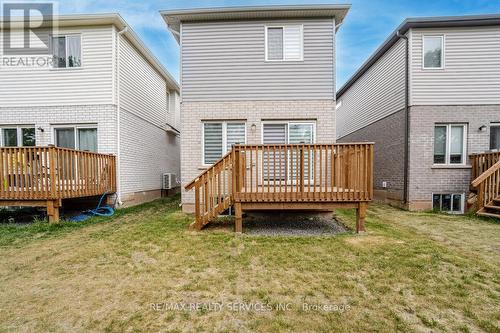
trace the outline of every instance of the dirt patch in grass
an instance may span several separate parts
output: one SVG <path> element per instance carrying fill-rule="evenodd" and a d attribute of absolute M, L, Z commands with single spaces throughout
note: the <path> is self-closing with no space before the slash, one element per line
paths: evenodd
<path fill-rule="evenodd" d="M 120 212 L 110 220 L 94 220 L 78 227 L 41 228 L 24 229 L 18 241 L 12 241 L 13 229 L 0 231 L 0 304 L 0 331 L 109 332 L 145 331 L 198 332 L 349 332 L 382 331 L 427 332 L 434 331 L 499 332 L 500 258 L 494 252 L 500 238 L 499 225 L 473 218 L 411 213 L 380 205 L 370 205 L 366 223 L 368 233 L 364 235 L 342 234 L 335 237 L 265 237 L 254 235 L 235 237 L 231 231 L 213 229 L 199 233 L 186 231 L 193 217 L 179 212 L 176 200 L 162 200 Z M 353 211 L 338 211 L 335 217 L 352 228 L 355 222 Z M 201 307 L 174 308 L 178 305 L 206 305 Z"/>
<path fill-rule="evenodd" d="M 243 233 L 249 235 L 272 236 L 297 236 L 301 237 L 308 236 L 333 236 L 339 234 L 350 233 L 353 231 L 342 223 L 335 219 L 332 213 L 312 213 L 297 211 L 299 212 L 252 212 L 244 216 L 244 224 Z M 222 217 L 217 221 L 208 225 L 205 229 L 209 231 L 215 230 L 222 231 L 233 231 L 234 227 L 234 221 L 233 217 Z"/>

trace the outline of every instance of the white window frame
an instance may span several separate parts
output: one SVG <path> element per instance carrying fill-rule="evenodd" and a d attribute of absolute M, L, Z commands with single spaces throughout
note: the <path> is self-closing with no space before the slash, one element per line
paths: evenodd
<path fill-rule="evenodd" d="M 435 127 L 441 126 L 442 127 L 446 127 L 446 144 L 445 159 L 445 163 L 434 163 L 434 151 L 435 137 L 433 143 L 433 166 L 462 166 L 466 165 L 467 161 L 467 136 L 468 138 L 467 123 L 435 123 L 433 128 L 435 136 Z M 451 139 L 451 127 L 455 127 L 458 126 L 463 126 L 463 146 L 462 153 L 463 157 L 462 159 L 462 163 L 450 163 Z"/>
<path fill-rule="evenodd" d="M 209 167 L 214 164 L 205 164 L 205 148 L 204 135 L 205 137 L 204 128 L 204 124 L 207 123 L 217 123 L 215 124 L 222 123 L 222 157 L 228 152 L 227 147 L 227 123 L 233 123 L 244 124 L 245 134 L 245 145 L 247 141 L 247 120 L 206 120 L 201 122 L 202 144 L 201 143 L 202 149 L 202 154 L 201 165 L 204 167 Z"/>
<path fill-rule="evenodd" d="M 304 62 L 304 41 L 303 24 L 283 24 L 281 25 L 265 25 L 265 62 Z M 288 26 L 299 26 L 300 30 L 301 39 L 300 46 L 301 50 L 300 59 L 287 59 L 285 49 L 285 28 Z M 283 28 L 283 59 L 268 59 L 268 28 Z"/>
<path fill-rule="evenodd" d="M 32 125 L 1 125 L 0 128 L 0 147 L 4 147 L 4 139 L 3 130 L 6 129 L 16 129 L 17 145 L 16 147 L 23 147 L 22 133 L 22 129 L 31 129 L 29 128 L 35 129 L 35 147 L 36 145 L 36 128 L 34 124 Z"/>
<path fill-rule="evenodd" d="M 490 144 L 491 142 L 491 128 L 494 127 L 500 127 L 500 122 L 490 122 L 490 134 L 489 141 L 488 146 L 489 144 L 489 150 L 495 151 L 499 151 L 500 149 L 495 149 L 491 148 Z"/>
<path fill-rule="evenodd" d="M 50 35 L 50 52 L 54 51 L 53 50 L 53 38 L 55 38 L 64 37 L 65 39 L 69 36 L 79 36 L 80 40 L 80 53 L 81 65 L 78 67 L 68 67 L 68 44 L 69 43 L 65 42 L 66 62 L 66 67 L 54 67 L 52 64 L 51 70 L 78 70 L 83 69 L 84 65 L 83 48 L 83 41 L 82 34 L 80 33 L 68 33 L 64 34 L 58 34 Z"/>
<path fill-rule="evenodd" d="M 422 36 L 422 59 L 421 57 L 422 65 L 422 69 L 425 70 L 441 70 L 445 69 L 445 36 L 444 34 L 436 35 L 429 34 L 425 34 L 423 35 Z M 436 38 L 436 37 L 441 39 L 441 46 L 442 50 L 441 55 L 441 66 L 439 67 L 425 67 L 425 58 L 424 60 L 425 54 L 425 38 L 427 37 Z"/>
<path fill-rule="evenodd" d="M 99 152 L 99 132 L 97 124 L 59 124 L 55 125 L 52 125 L 53 130 L 52 131 L 52 135 L 51 142 L 56 146 L 57 146 L 56 139 L 56 130 L 59 129 L 72 129 L 74 130 L 75 142 L 75 150 L 80 150 L 80 145 L 78 135 L 78 130 L 81 129 L 94 129 L 96 130 L 97 140 L 97 151 L 95 152 Z"/>
<path fill-rule="evenodd" d="M 287 142 L 284 144 L 289 144 L 289 129 L 290 125 L 301 124 L 312 125 L 313 131 L 313 144 L 317 143 L 316 142 L 316 121 L 304 120 L 306 121 L 294 120 L 269 120 L 267 121 L 262 121 L 261 124 L 261 134 L 260 132 L 261 140 L 261 144 L 264 144 L 264 135 L 263 131 L 265 123 L 266 124 L 286 124 L 287 126 L 287 138 L 286 136 Z"/>
<path fill-rule="evenodd" d="M 449 211 L 445 211 L 441 210 L 442 204 L 442 199 L 440 202 L 440 207 L 439 211 L 442 212 L 449 214 L 464 214 L 465 210 L 465 193 L 432 193 L 431 195 L 432 209 L 434 209 L 434 195 L 441 195 L 439 196 L 447 195 L 451 195 L 451 209 L 453 209 L 453 196 L 456 195 L 460 195 L 461 197 L 460 203 L 461 207 L 460 206 L 460 211 L 452 211 L 454 210 Z"/>

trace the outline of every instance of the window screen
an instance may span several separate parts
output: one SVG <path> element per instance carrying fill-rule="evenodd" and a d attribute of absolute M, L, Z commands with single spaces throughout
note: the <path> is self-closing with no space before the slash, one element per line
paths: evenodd
<path fill-rule="evenodd" d="M 279 27 L 278 28 L 270 27 L 267 31 L 267 53 L 268 51 L 267 58 L 270 60 L 283 60 L 284 56 L 283 51 L 283 28 Z"/>

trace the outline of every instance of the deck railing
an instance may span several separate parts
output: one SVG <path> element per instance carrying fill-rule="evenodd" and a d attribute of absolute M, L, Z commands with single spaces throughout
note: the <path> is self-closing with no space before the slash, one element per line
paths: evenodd
<path fill-rule="evenodd" d="M 486 171 L 497 162 L 500 160 L 500 151 L 496 152 L 476 153 L 469 155 L 470 162 L 472 167 L 472 173 L 471 178 L 474 180 Z"/>
<path fill-rule="evenodd" d="M 108 192 L 116 192 L 116 162 L 115 157 L 111 155 L 80 151 L 49 146 L 47 147 L 24 147 L 0 148 L 0 200 L 52 200 L 99 195 Z"/>
<path fill-rule="evenodd" d="M 196 219 L 194 227 L 200 228 L 236 202 L 363 202 L 373 200 L 373 143 L 356 143 L 354 144 L 294 144 L 272 145 L 235 145 L 231 151 L 187 185 L 186 190 L 195 189 L 195 211 Z"/>
<path fill-rule="evenodd" d="M 372 199 L 373 177 L 372 165 L 373 157 L 373 144 L 288 144 L 286 145 L 238 145 L 234 148 L 237 159 L 236 164 L 239 168 L 236 174 L 237 184 L 235 194 L 235 200 L 248 202 L 269 201 L 289 202 L 294 201 L 368 201 Z"/>
<path fill-rule="evenodd" d="M 489 168 L 489 169 L 484 172 L 472 182 L 472 186 L 478 189 L 477 193 L 478 197 L 477 204 L 478 202 L 478 210 L 480 210 L 492 202 L 492 201 L 500 196 L 500 161 L 498 161 Z"/>

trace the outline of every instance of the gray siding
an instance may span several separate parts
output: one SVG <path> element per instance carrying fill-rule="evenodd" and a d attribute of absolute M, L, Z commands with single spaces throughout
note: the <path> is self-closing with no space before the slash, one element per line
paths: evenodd
<path fill-rule="evenodd" d="M 412 29 L 412 48 L 411 85 L 412 89 L 411 96 L 411 105 L 448 105 L 471 104 L 500 104 L 500 26 L 493 27 L 480 27 L 433 29 Z M 440 34 L 445 36 L 445 68 L 441 70 L 422 70 L 422 34 Z"/>
<path fill-rule="evenodd" d="M 332 18 L 320 19 L 253 21 L 195 23 L 183 23 L 182 28 L 182 75 L 182 101 L 260 100 L 333 99 L 335 90 L 334 79 L 334 23 Z M 304 61 L 265 62 L 265 24 L 279 24 L 290 23 L 304 24 Z"/>
<path fill-rule="evenodd" d="M 405 96 L 405 45 L 404 40 L 399 40 L 339 98 L 337 102 L 342 104 L 336 111 L 337 117 L 337 133 L 339 139 L 400 110 L 404 108 Z"/>

